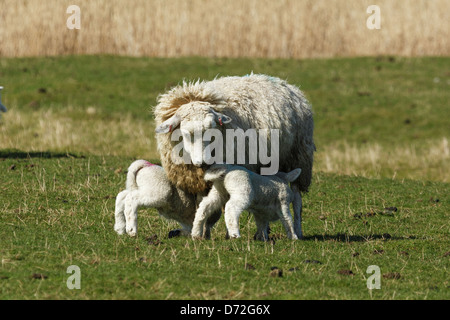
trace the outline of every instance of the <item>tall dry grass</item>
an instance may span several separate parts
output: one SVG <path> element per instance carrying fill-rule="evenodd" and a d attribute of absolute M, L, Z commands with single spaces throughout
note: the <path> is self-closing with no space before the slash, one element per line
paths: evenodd
<path fill-rule="evenodd" d="M 293 58 L 372 55 L 396 55 L 409 56 L 432 55 L 450 55 L 450 28 L 448 16 L 450 9 L 450 0 L 246 0 L 63 0 L 0 0 L 0 56 L 8 57 L 71 54 L 113 54 L 139 56 L 220 56 L 235 57 L 240 56 Z M 365 11 L 370 4 L 377 4 L 381 10 L 381 30 L 368 30 L 365 24 L 369 14 Z M 66 26 L 68 15 L 65 11 L 70 4 L 77 4 L 81 10 L 81 30 L 69 30 Z"/>

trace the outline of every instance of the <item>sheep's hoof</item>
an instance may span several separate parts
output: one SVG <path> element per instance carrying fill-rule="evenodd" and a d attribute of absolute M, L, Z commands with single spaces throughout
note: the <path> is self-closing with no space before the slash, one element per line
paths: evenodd
<path fill-rule="evenodd" d="M 123 235 L 125 232 L 125 228 L 115 228 L 115 230 L 114 228 L 115 232 L 119 235 Z"/>
<path fill-rule="evenodd" d="M 126 231 L 126 225 L 123 223 L 117 222 L 114 224 L 114 228 L 115 232 L 119 234 L 120 235 L 124 234 Z"/>
<path fill-rule="evenodd" d="M 289 239 L 294 240 L 298 240 L 298 238 L 296 234 L 292 234 L 289 238 Z"/>
<path fill-rule="evenodd" d="M 168 236 L 168 238 L 172 238 L 177 237 L 181 235 L 181 231 L 180 229 L 177 229 L 169 231 Z"/>
<path fill-rule="evenodd" d="M 133 229 L 129 229 L 131 230 L 127 230 L 127 234 L 132 237 L 135 237 L 137 235 L 137 231 Z"/>
<path fill-rule="evenodd" d="M 262 241 L 266 242 L 270 240 L 268 236 L 264 235 L 265 234 L 256 233 L 253 238 L 253 239 L 258 241 Z"/>

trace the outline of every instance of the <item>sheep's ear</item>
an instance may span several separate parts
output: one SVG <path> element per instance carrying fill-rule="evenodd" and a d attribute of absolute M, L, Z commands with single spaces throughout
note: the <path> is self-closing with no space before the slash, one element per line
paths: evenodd
<path fill-rule="evenodd" d="M 301 173 L 301 168 L 297 168 L 286 174 L 286 179 L 288 182 L 292 182 L 296 180 L 299 176 Z"/>
<path fill-rule="evenodd" d="M 221 113 L 214 111 L 216 110 L 211 109 L 212 114 L 213 113 L 215 121 L 219 123 L 221 125 L 226 124 L 231 122 L 232 120 L 231 118 Z"/>
<path fill-rule="evenodd" d="M 166 133 L 171 132 L 177 127 L 178 127 L 181 121 L 181 117 L 179 115 L 175 114 L 175 115 L 165 121 L 155 129 L 155 132 L 158 133 Z"/>

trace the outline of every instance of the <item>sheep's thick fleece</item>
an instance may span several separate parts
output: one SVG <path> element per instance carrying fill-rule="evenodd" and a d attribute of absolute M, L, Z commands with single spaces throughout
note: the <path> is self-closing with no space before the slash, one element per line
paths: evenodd
<path fill-rule="evenodd" d="M 302 168 L 302 175 L 292 184 L 297 191 L 307 191 L 310 185 L 315 147 L 313 140 L 313 118 L 311 106 L 301 91 L 296 87 L 281 79 L 265 75 L 252 74 L 242 77 L 237 76 L 218 78 L 211 81 L 184 82 L 158 97 L 158 105 L 153 109 L 157 126 L 176 114 L 184 120 L 198 119 L 199 114 L 207 112 L 204 107 L 195 109 L 196 104 L 191 102 L 200 101 L 208 103 L 212 109 L 231 118 L 231 122 L 219 127 L 225 134 L 225 129 L 279 129 L 279 171 L 288 172 L 296 168 Z M 208 166 L 197 167 L 192 164 L 176 164 L 171 161 L 171 149 L 178 143 L 172 141 L 170 134 L 156 134 L 162 164 L 169 179 L 172 183 L 186 191 L 192 193 L 202 192 L 208 188 L 208 184 L 204 179 L 204 174 Z M 244 164 L 247 169 L 256 172 L 263 166 L 260 162 L 254 165 Z"/>

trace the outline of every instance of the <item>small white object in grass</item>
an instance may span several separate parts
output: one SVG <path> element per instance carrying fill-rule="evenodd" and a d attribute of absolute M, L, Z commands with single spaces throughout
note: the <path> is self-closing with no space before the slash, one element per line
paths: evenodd
<path fill-rule="evenodd" d="M 5 112 L 7 112 L 7 108 L 1 103 L 1 90 L 3 90 L 3 88 L 4 87 L 0 86 L 0 111 Z"/>

